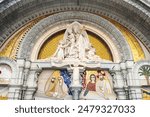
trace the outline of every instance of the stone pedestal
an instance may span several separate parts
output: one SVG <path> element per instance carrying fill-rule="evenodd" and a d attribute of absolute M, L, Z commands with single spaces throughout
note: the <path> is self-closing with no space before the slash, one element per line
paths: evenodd
<path fill-rule="evenodd" d="M 141 100 L 142 99 L 142 95 L 141 88 L 143 87 L 139 86 L 130 86 L 130 91 L 129 92 L 131 101 L 132 100 Z"/>
<path fill-rule="evenodd" d="M 8 99 L 13 100 L 21 100 L 22 92 L 22 85 L 9 85 Z"/>
<path fill-rule="evenodd" d="M 82 87 L 71 87 L 72 97 L 73 100 L 79 100 L 80 94 L 82 90 Z"/>
<path fill-rule="evenodd" d="M 25 93 L 25 95 L 24 99 L 27 100 L 34 100 L 34 95 L 37 89 L 37 87 L 28 87 Z"/>
<path fill-rule="evenodd" d="M 116 93 L 118 101 L 119 100 L 126 100 L 127 99 L 126 96 L 125 90 L 122 88 L 114 88 L 114 92 Z"/>

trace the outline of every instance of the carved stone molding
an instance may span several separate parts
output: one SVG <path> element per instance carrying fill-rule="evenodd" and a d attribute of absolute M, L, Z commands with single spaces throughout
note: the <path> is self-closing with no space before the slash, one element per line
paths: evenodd
<path fill-rule="evenodd" d="M 112 36 L 113 42 L 114 40 L 118 47 L 119 52 L 120 50 L 120 55 L 122 56 L 122 60 L 132 60 L 132 55 L 129 46 L 125 40 L 123 36 L 117 28 L 112 24 L 106 20 L 100 17 L 89 13 L 79 12 L 78 13 L 74 12 L 65 12 L 63 13 L 56 14 L 52 16 L 50 16 L 48 17 L 39 22 L 38 24 L 33 27 L 25 37 L 22 43 L 18 56 L 20 58 L 25 58 L 30 59 L 30 55 L 33 48 L 39 37 L 48 31 L 48 30 L 53 28 L 54 27 L 61 27 L 62 24 L 71 23 L 74 21 L 78 21 L 87 25 L 91 25 L 97 27 L 101 27 L 98 29 L 103 30 L 108 34 Z"/>

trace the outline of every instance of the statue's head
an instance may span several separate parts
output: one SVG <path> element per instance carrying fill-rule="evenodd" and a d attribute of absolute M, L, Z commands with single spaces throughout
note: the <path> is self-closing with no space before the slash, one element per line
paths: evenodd
<path fill-rule="evenodd" d="M 67 30 L 68 34 L 71 34 L 72 33 L 72 29 L 70 28 Z"/>
<path fill-rule="evenodd" d="M 80 26 L 78 24 L 74 24 L 72 27 L 75 34 L 81 33 L 80 32 Z"/>

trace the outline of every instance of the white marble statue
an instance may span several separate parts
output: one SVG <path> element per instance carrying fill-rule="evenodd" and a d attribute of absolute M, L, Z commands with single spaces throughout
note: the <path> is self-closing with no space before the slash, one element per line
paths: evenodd
<path fill-rule="evenodd" d="M 83 61 L 86 60 L 101 60 L 99 56 L 96 55 L 96 51 L 95 50 L 92 46 L 90 42 L 86 31 L 84 25 L 83 27 L 80 23 L 76 22 L 73 22 L 66 30 L 64 37 L 64 39 L 60 41 L 56 51 L 53 56 L 52 58 L 63 60 L 68 59 L 75 59 Z"/>
<path fill-rule="evenodd" d="M 60 59 L 64 59 L 65 57 L 65 49 L 68 45 L 69 44 L 65 44 L 65 43 L 62 39 L 59 43 L 56 51 L 52 57 Z"/>

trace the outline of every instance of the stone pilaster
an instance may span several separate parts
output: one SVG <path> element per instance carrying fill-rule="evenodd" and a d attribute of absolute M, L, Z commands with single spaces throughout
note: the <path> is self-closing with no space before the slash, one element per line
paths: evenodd
<path fill-rule="evenodd" d="M 114 69 L 110 70 L 112 77 L 113 77 L 114 91 L 116 93 L 118 101 L 119 100 L 123 100 L 127 99 L 126 93 L 124 88 L 125 84 L 123 76 L 121 69 L 121 67 L 119 64 L 115 66 Z"/>
<path fill-rule="evenodd" d="M 13 100 L 21 100 L 21 96 L 22 94 L 21 89 L 22 91 L 22 86 L 20 85 L 9 85 L 8 99 Z"/>
<path fill-rule="evenodd" d="M 25 96 L 24 99 L 29 99 L 27 100 L 32 99 L 34 98 L 34 95 L 37 89 L 37 85 L 38 77 L 41 71 L 42 70 L 35 65 L 32 65 L 27 79 L 26 84 L 27 88 L 25 92 Z"/>
<path fill-rule="evenodd" d="M 9 87 L 8 98 L 11 99 L 16 100 L 20 99 L 21 101 L 22 97 L 22 92 L 23 94 L 22 90 L 23 84 L 24 75 L 25 61 L 24 59 L 18 59 L 17 62 L 17 64 L 19 68 L 19 70 L 18 68 L 19 72 L 18 76 L 17 76 L 11 80 Z"/>
<path fill-rule="evenodd" d="M 131 100 L 136 99 L 142 99 L 142 95 L 141 92 L 142 94 L 141 90 L 141 86 L 139 86 L 139 79 L 137 77 L 133 76 L 133 72 L 132 72 L 134 64 L 133 61 L 126 61 L 126 65 L 127 73 L 126 72 L 127 76 L 127 81 L 128 87 L 129 97 Z"/>

